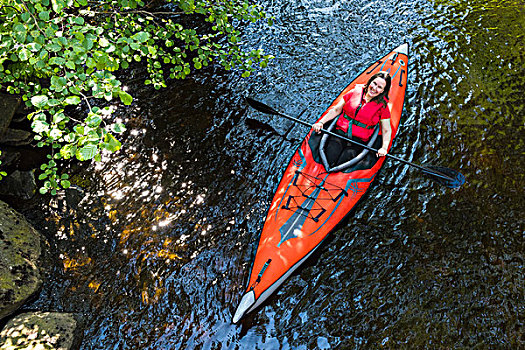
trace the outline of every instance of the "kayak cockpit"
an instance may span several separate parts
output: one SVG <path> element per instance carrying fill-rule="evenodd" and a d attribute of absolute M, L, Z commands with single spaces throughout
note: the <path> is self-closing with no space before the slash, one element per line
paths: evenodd
<path fill-rule="evenodd" d="M 365 148 L 358 155 L 351 159 L 347 161 L 340 164 L 335 164 L 334 166 L 330 166 L 328 160 L 326 148 L 326 144 L 331 135 L 324 133 L 320 141 L 319 154 L 323 165 L 328 172 L 338 172 L 353 168 L 359 163 L 366 159 L 369 152 L 369 150 Z M 372 147 L 377 139 L 379 131 L 379 123 L 374 129 L 372 136 L 367 144 L 368 147 Z M 337 117 L 330 124 L 327 130 L 333 132 L 335 128 L 337 121 Z M 360 164 L 365 166 L 370 164 Z"/>
<path fill-rule="evenodd" d="M 349 173 L 356 170 L 371 169 L 375 164 L 378 158 L 371 152 L 365 148 L 353 158 L 345 162 L 338 164 L 330 165 L 328 159 L 326 145 L 328 141 L 332 136 L 326 133 L 320 135 L 313 133 L 312 134 L 309 141 L 309 145 L 312 151 L 314 160 L 317 162 L 322 164 L 328 173 L 341 172 Z M 379 136 L 379 124 L 375 128 L 373 133 L 370 139 L 366 145 L 375 149 L 380 146 L 381 139 Z M 330 124 L 327 129 L 328 131 L 333 132 L 337 121 L 337 117 Z"/>

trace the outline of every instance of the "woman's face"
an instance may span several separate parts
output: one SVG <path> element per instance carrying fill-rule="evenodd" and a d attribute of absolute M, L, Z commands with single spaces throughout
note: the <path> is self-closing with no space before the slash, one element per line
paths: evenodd
<path fill-rule="evenodd" d="M 386 85 L 386 80 L 380 77 L 376 77 L 369 85 L 367 94 L 372 98 L 376 97 L 377 96 L 383 92 Z"/>

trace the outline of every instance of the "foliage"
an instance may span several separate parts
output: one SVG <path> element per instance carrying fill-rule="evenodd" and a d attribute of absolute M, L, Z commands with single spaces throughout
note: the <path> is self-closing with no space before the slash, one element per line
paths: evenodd
<path fill-rule="evenodd" d="M 0 83 L 2 88 L 13 94 L 20 94 L 28 106 L 35 108 L 29 116 L 39 147 L 48 147 L 52 150 L 47 163 L 42 165 L 39 179 L 45 181 L 40 193 L 56 193 L 57 188 L 70 186 L 66 175 L 59 175 L 57 163 L 60 159 L 100 160 L 104 151 L 115 152 L 122 146 L 115 136 L 125 131 L 125 124 L 111 121 L 114 107 L 102 107 L 117 98 L 125 105 L 131 105 L 133 98 L 115 75 L 116 71 L 129 68 L 133 62 L 140 62 L 147 68 L 148 78 L 145 82 L 158 89 L 166 86 L 166 79 L 180 79 L 215 60 L 226 69 L 237 69 L 246 78 L 257 65 L 265 67 L 270 57 L 260 50 L 242 51 L 239 27 L 245 23 L 254 22 L 267 18 L 258 6 L 250 4 L 247 0 L 214 1 L 210 0 L 160 0 L 152 6 L 140 0 L 0 0 Z M 83 103 L 89 111 L 83 120 L 75 120 L 68 112 L 72 107 Z M 198 29 L 185 24 L 199 22 Z"/>

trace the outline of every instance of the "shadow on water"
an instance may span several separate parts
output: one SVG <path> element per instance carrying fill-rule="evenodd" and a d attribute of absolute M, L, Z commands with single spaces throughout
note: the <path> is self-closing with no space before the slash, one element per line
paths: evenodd
<path fill-rule="evenodd" d="M 277 20 L 272 28 L 253 26 L 246 29 L 246 46 L 263 48 L 277 57 L 268 68 L 244 80 L 211 69 L 159 92 L 135 85 L 136 105 L 120 113 L 129 127 L 123 147 L 118 153 L 79 172 L 74 178 L 75 188 L 41 206 L 41 210 L 24 213 L 49 239 L 47 280 L 41 294 L 28 308 L 76 312 L 85 319 L 84 349 L 214 349 L 495 348 L 524 347 L 523 216 L 523 116 L 525 87 L 523 33 L 525 11 L 519 1 L 431 2 L 417 0 L 408 2 L 370 1 L 343 2 L 339 1 L 266 2 L 262 3 Z M 307 130 L 286 121 L 247 109 L 242 97 L 251 95 L 291 115 L 298 115 L 307 105 L 312 107 L 302 118 L 313 121 L 361 68 L 406 40 L 411 47 L 408 99 L 393 153 L 416 163 L 458 168 L 468 179 L 459 191 L 439 186 L 404 165 L 388 162 L 367 197 L 307 265 L 292 276 L 273 297 L 239 327 L 229 323 L 244 288 L 252 255 L 267 209 L 285 166 Z"/>

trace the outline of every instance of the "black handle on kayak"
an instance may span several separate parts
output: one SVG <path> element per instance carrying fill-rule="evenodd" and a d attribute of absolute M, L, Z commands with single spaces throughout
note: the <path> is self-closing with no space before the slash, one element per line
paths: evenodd
<path fill-rule="evenodd" d="M 435 176 L 437 181 L 452 188 L 459 187 L 466 181 L 463 175 L 455 170 L 443 167 L 433 167 L 433 169 L 415 164 L 387 153 L 385 156 L 416 168 L 428 175 Z M 249 97 L 246 97 L 247 103 L 254 108 L 264 113 L 280 116 L 306 126 L 311 127 L 310 123 L 304 121 L 280 112 L 265 104 L 259 101 L 257 101 Z M 377 152 L 378 150 L 341 135 L 332 132 L 321 128 L 321 132 L 334 136 L 374 152 Z"/>

